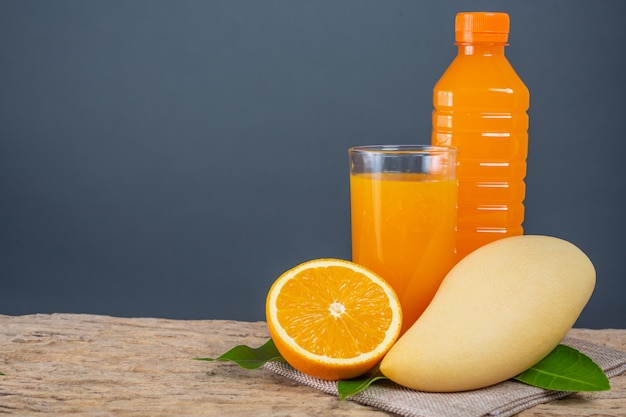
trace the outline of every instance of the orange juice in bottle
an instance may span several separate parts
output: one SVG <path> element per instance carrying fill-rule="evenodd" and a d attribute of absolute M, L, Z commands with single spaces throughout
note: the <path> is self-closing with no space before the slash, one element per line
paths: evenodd
<path fill-rule="evenodd" d="M 529 91 L 506 58 L 504 53 L 509 31 L 509 16 L 505 13 L 468 12 L 456 14 L 455 35 L 458 54 L 435 86 L 433 94 L 432 141 L 433 145 L 450 145 L 458 148 L 458 158 L 457 176 L 459 183 L 457 233 L 457 255 L 459 260 L 470 252 L 487 243 L 508 236 L 521 235 L 523 230 L 526 164 L 528 141 L 528 123 Z"/>
<path fill-rule="evenodd" d="M 394 149 L 387 147 L 387 152 L 376 147 L 357 147 L 351 149 L 352 166 L 350 180 L 352 231 L 352 260 L 376 272 L 392 286 L 400 300 L 403 312 L 403 333 L 418 318 L 430 302 L 444 277 L 455 263 L 455 234 L 457 186 L 454 174 L 456 164 L 453 149 L 434 150 L 430 147 L 423 147 L 429 152 L 442 152 L 425 160 L 407 145 Z M 419 163 L 406 162 L 413 156 Z"/>

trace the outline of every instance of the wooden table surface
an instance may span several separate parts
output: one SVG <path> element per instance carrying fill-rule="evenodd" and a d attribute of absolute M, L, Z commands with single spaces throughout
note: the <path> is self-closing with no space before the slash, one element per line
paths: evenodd
<path fill-rule="evenodd" d="M 265 322 L 245 322 L 214 320 L 172 320 L 152 318 L 120 318 L 107 316 L 72 314 L 39 314 L 22 316 L 0 316 L 0 369 L 5 375 L 0 377 L 0 415 L 33 416 L 65 416 L 73 414 L 88 416 L 319 416 L 389 416 L 384 412 L 349 401 L 341 402 L 335 397 L 293 382 L 264 369 L 249 371 L 225 362 L 210 363 L 191 359 L 195 357 L 216 357 L 239 343 L 258 347 L 269 338 Z M 612 391 L 576 394 L 565 399 L 538 406 L 520 413 L 519 417 L 592 416 L 626 416 L 626 374 L 611 379 Z M 572 329 L 570 335 L 626 351 L 626 330 L 602 330 Z"/>

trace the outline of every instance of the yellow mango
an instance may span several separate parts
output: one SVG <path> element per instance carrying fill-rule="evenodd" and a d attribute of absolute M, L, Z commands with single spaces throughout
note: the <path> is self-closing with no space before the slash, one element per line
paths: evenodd
<path fill-rule="evenodd" d="M 581 250 L 571 243 L 555 237 L 532 235 L 526 235 L 501 239 L 480 248 L 463 258 L 446 276 L 431 303 L 414 325 L 395 343 L 383 359 L 380 368 L 383 374 L 400 385 L 423 391 L 440 392 L 472 390 L 498 383 L 513 377 L 535 364 L 555 348 L 574 324 L 592 294 L 595 285 L 596 275 L 592 262 Z"/>

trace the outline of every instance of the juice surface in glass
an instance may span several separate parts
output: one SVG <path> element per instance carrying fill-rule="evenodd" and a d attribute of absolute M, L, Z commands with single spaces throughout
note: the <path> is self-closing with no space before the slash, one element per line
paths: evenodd
<path fill-rule="evenodd" d="M 371 269 L 390 283 L 399 297 L 403 310 L 403 333 L 413 324 L 429 304 L 443 279 L 455 262 L 455 235 L 457 188 L 456 179 L 433 180 L 425 173 L 365 173 L 350 175 L 352 228 L 352 253 L 353 261 Z"/>

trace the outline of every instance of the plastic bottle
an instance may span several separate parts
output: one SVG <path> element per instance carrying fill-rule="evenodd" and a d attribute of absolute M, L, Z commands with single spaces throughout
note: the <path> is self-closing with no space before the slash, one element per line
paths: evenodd
<path fill-rule="evenodd" d="M 433 95 L 432 144 L 458 147 L 457 170 L 459 185 L 457 231 L 457 260 L 486 243 L 505 237 L 523 234 L 526 161 L 528 144 L 528 123 L 529 91 L 506 58 L 504 51 L 507 44 L 510 22 L 508 13 L 467 12 L 456 14 L 455 35 L 458 54 L 435 86 Z"/>

